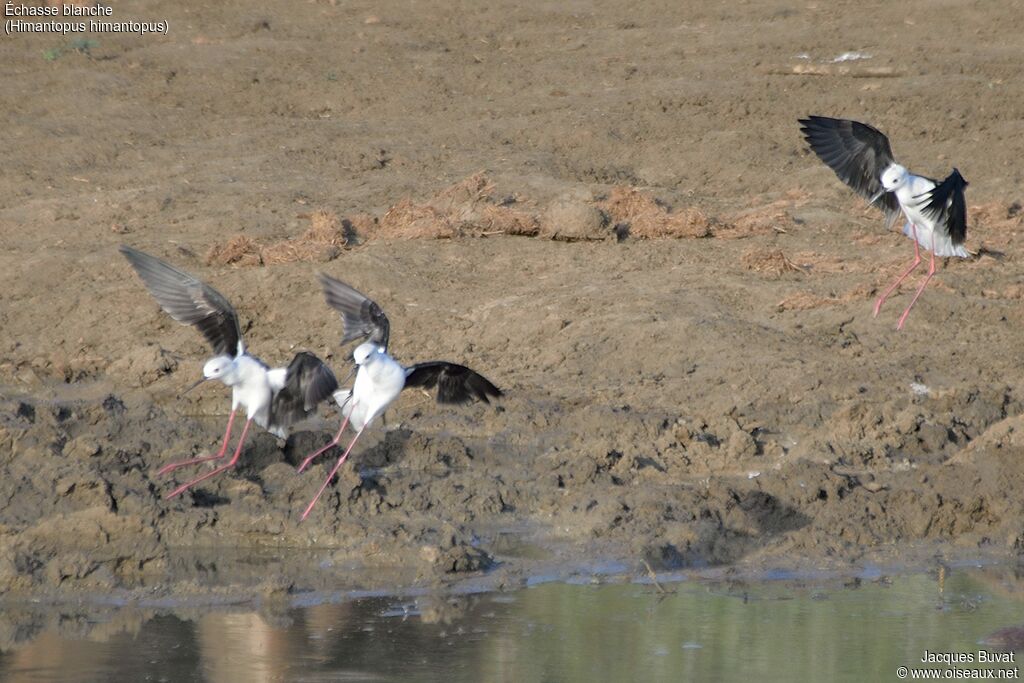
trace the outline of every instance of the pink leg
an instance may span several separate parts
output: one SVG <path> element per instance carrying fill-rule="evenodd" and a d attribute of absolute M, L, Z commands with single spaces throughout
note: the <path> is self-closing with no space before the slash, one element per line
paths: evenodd
<path fill-rule="evenodd" d="M 904 323 L 912 308 L 924 290 L 930 280 L 936 271 L 934 248 L 934 236 L 933 234 L 932 245 L 932 252 L 929 269 L 925 279 L 920 286 L 906 309 L 900 318 L 897 327 L 898 330 L 902 329 Z"/>
<path fill-rule="evenodd" d="M 346 427 L 349 422 L 349 418 L 346 417 L 334 438 L 325 446 L 306 458 L 297 470 L 300 473 L 317 457 L 339 443 Z"/>
<path fill-rule="evenodd" d="M 234 467 L 238 460 L 242 450 L 245 441 L 246 435 L 252 420 L 251 418 L 246 421 L 235 452 L 230 462 L 200 476 L 178 487 L 168 494 L 165 498 L 170 499 L 180 494 L 189 488 L 226 470 Z"/>
<path fill-rule="evenodd" d="M 873 317 L 877 317 L 881 307 L 887 298 L 906 277 L 920 264 L 921 260 L 916 232 L 916 225 L 911 223 L 914 242 L 915 256 L 913 262 L 881 296 L 877 301 L 874 310 Z"/>
<path fill-rule="evenodd" d="M 314 498 L 307 507 L 301 517 L 303 521 L 310 513 L 316 502 L 323 493 L 341 466 L 345 461 L 362 432 L 365 428 L 365 424 L 356 434 L 349 446 L 333 468 Z"/>
<path fill-rule="evenodd" d="M 156 474 L 163 475 L 181 467 L 200 463 L 222 458 L 226 453 L 236 411 L 233 409 L 230 414 L 229 419 L 221 448 L 216 455 L 197 458 L 169 464 L 161 468 Z"/>

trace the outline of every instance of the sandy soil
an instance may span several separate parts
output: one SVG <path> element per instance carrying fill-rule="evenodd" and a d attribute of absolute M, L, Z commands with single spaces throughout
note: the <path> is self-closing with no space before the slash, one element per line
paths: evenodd
<path fill-rule="evenodd" d="M 1024 547 L 1022 400 L 1021 142 L 1024 138 L 1023 16 L 1019 2 L 794 3 L 790 2 L 663 3 L 383 3 L 115 3 L 115 18 L 170 21 L 169 36 L 9 36 L 2 43 L 0 222 L 0 589 L 10 594 L 126 588 L 201 590 L 203 571 L 176 558 L 183 548 L 261 548 L 279 564 L 248 572 L 287 589 L 343 582 L 354 565 L 438 578 L 489 567 L 511 530 L 563 557 L 616 557 L 658 568 L 858 563 L 885 553 L 1016 554 Z M 501 404 L 444 410 L 410 391 L 364 444 L 308 521 L 298 519 L 333 459 L 300 476 L 293 466 L 337 428 L 330 407 L 285 443 L 258 433 L 235 471 L 170 502 L 162 496 L 193 472 L 156 477 L 160 465 L 216 448 L 229 405 L 227 390 L 212 385 L 178 400 L 208 355 L 199 335 L 164 316 L 115 249 L 123 242 L 157 254 L 211 282 L 240 309 L 251 349 L 271 364 L 285 364 L 297 348 L 311 349 L 345 372 L 339 320 L 325 306 L 312 275 L 322 269 L 366 291 L 393 320 L 392 350 L 404 362 L 443 358 L 473 365 L 508 392 Z M 809 112 L 868 120 L 889 134 L 898 157 L 919 173 L 942 176 L 955 164 L 969 181 L 971 261 L 946 262 L 901 333 L 894 326 L 913 289 L 906 288 L 872 319 L 873 299 L 911 255 L 911 247 L 805 149 L 795 121 Z M 529 572 L 529 552 L 503 566 Z M 224 561 L 220 582 L 246 573 Z M 871 58 L 832 62 L 848 50 Z"/>

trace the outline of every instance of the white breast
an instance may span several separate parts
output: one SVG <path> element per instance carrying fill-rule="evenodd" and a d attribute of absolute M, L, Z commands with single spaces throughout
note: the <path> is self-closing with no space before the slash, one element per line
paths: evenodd
<path fill-rule="evenodd" d="M 252 419 L 263 428 L 267 427 L 269 411 L 272 395 L 267 369 L 260 363 L 251 357 L 244 355 L 239 357 L 235 360 L 238 381 L 233 387 L 233 407 L 241 406 L 246 409 L 248 418 Z"/>
<path fill-rule="evenodd" d="M 343 409 L 352 422 L 354 428 L 358 430 L 370 422 L 398 397 L 404 387 L 405 379 L 405 370 L 387 354 L 379 354 L 360 367 L 357 373 L 351 396 Z M 336 399 L 342 391 L 335 394 Z"/>

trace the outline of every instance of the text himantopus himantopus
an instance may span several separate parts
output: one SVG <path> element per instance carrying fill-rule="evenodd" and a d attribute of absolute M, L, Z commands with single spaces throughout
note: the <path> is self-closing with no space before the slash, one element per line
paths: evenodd
<path fill-rule="evenodd" d="M 894 160 L 889 141 L 884 134 L 873 127 L 856 121 L 818 116 L 810 116 L 799 121 L 803 133 L 812 151 L 835 172 L 840 179 L 872 203 L 880 202 L 886 214 L 886 227 L 891 228 L 902 211 L 907 220 L 902 232 L 914 240 L 915 257 L 913 261 L 883 293 L 875 304 L 873 315 L 877 316 L 884 301 L 921 261 L 919 245 L 931 252 L 930 265 L 926 276 L 899 320 L 897 329 L 901 329 L 912 308 L 935 272 L 935 257 L 966 257 L 970 255 L 963 245 L 966 237 L 966 205 L 964 193 L 967 183 L 956 168 L 942 181 L 915 175 Z"/>

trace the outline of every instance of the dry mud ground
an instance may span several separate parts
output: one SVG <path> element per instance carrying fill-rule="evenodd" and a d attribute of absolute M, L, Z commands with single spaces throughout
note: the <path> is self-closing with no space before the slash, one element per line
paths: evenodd
<path fill-rule="evenodd" d="M 169 20 L 169 36 L 6 36 L 1 44 L 4 122 L 0 184 L 0 587 L 7 595 L 126 589 L 204 591 L 212 579 L 286 590 L 388 581 L 388 570 L 412 580 L 444 580 L 503 558 L 505 577 L 530 571 L 530 557 L 504 547 L 511 530 L 542 546 L 551 563 L 613 557 L 638 568 L 836 566 L 930 554 L 1014 556 L 1024 548 L 1022 374 L 1021 155 L 1024 136 L 1024 12 L 1019 2 L 456 3 L 454 2 L 114 3 L 116 20 Z M 115 249 L 125 242 L 161 256 L 213 283 L 240 309 L 251 349 L 272 364 L 285 364 L 297 348 L 311 349 L 345 372 L 339 320 L 325 306 L 312 275 L 322 269 L 368 292 L 392 317 L 392 350 L 402 362 L 447 358 L 479 368 L 508 392 L 501 404 L 443 410 L 410 391 L 365 442 L 307 522 L 298 519 L 333 460 L 298 476 L 294 464 L 337 429 L 331 408 L 284 443 L 257 433 L 237 470 L 170 502 L 162 496 L 193 472 L 156 477 L 160 465 L 216 448 L 228 408 L 228 392 L 211 385 L 178 400 L 208 354 L 197 333 L 165 317 Z M 804 149 L 795 119 L 812 112 L 866 119 L 890 134 L 897 156 L 918 172 L 940 177 L 955 164 L 969 180 L 971 261 L 945 262 L 901 333 L 894 328 L 916 279 L 872 319 L 873 299 L 911 255 L 911 247 Z M 233 561 L 223 548 L 259 548 L 267 562 Z M 207 563 L 180 559 L 203 551 L 215 558 Z M 871 58 L 832 62 L 848 50 Z"/>

